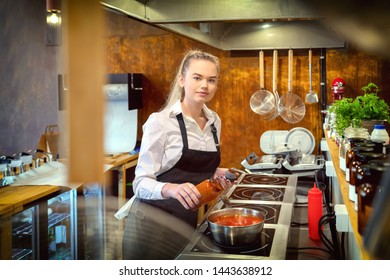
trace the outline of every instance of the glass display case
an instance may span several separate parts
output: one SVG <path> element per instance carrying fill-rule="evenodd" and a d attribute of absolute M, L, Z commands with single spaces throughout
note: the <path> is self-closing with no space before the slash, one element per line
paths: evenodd
<path fill-rule="evenodd" d="M 38 259 L 75 259 L 77 256 L 76 252 L 77 248 L 76 244 L 75 235 L 76 225 L 75 220 L 77 208 L 75 207 L 76 201 L 76 194 L 72 191 L 68 191 L 40 202 L 17 214 L 12 217 L 12 259 L 16 260 L 25 259 L 29 260 Z"/>

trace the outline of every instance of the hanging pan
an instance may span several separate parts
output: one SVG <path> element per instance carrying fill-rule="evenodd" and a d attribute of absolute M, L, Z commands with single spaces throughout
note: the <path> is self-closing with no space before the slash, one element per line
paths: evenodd
<path fill-rule="evenodd" d="M 293 70 L 292 72 L 293 62 L 293 51 L 290 49 L 288 53 L 288 93 L 281 96 L 279 103 L 280 116 L 288 123 L 297 123 L 301 121 L 305 115 L 306 110 L 305 105 L 301 98 L 297 95 L 292 92 L 292 76 Z"/>
<path fill-rule="evenodd" d="M 263 51 L 259 51 L 259 62 L 260 68 L 259 66 L 260 76 L 260 90 L 254 93 L 251 97 L 250 102 L 250 106 L 252 110 L 253 111 L 258 114 L 262 115 L 264 118 L 268 118 L 272 113 L 275 106 L 275 99 L 273 94 L 267 90 L 265 90 L 264 83 L 264 55 Z"/>

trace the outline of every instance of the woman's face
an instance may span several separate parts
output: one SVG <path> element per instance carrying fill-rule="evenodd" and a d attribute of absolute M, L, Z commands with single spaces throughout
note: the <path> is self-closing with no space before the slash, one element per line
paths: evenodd
<path fill-rule="evenodd" d="M 188 68 L 184 76 L 180 76 L 180 84 L 184 89 L 185 93 L 184 100 L 191 103 L 199 103 L 203 104 L 209 101 L 213 98 L 216 91 L 217 90 L 218 76 L 217 66 L 213 62 L 206 60 L 200 60 L 192 59 L 189 64 Z"/>

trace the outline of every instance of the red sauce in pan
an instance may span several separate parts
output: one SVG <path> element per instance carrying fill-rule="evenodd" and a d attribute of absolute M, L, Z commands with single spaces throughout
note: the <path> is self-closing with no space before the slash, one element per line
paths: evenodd
<path fill-rule="evenodd" d="M 259 217 L 255 216 L 248 215 L 242 216 L 244 215 L 222 215 L 212 219 L 212 222 L 217 224 L 221 226 L 248 226 L 252 225 L 257 224 L 263 221 L 263 219 Z"/>

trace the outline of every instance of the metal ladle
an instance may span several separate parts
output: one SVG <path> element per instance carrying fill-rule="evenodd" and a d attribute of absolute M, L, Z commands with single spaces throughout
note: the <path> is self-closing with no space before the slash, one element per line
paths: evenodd
<path fill-rule="evenodd" d="M 310 88 L 308 93 L 306 95 L 305 99 L 306 103 L 316 103 L 319 101 L 317 93 L 313 92 L 312 89 L 312 51 L 310 48 L 309 53 L 309 84 Z"/>

